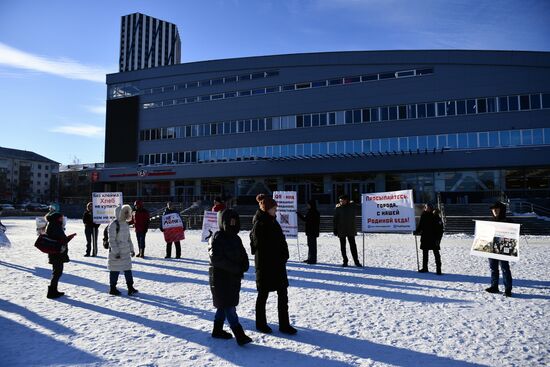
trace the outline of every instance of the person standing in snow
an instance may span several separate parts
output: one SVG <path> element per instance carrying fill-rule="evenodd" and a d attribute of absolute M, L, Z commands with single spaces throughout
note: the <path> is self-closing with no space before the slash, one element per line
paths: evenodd
<path fill-rule="evenodd" d="M 124 206 L 115 208 L 115 220 L 110 223 L 108 227 L 109 254 L 108 257 L 108 268 L 110 272 L 110 289 L 109 294 L 114 295 L 119 295 L 122 293 L 116 288 L 120 272 L 123 271 L 125 276 L 128 291 L 128 295 L 132 295 L 138 292 L 133 286 L 133 275 L 131 270 L 132 266 L 131 257 L 135 256 L 134 247 L 130 235 L 130 230 L 128 222 L 132 217 L 132 208 L 128 205 L 122 205 Z"/>
<path fill-rule="evenodd" d="M 490 293 L 499 293 L 499 265 L 502 271 L 505 290 L 504 296 L 508 297 L 512 297 L 512 283 L 513 281 L 509 263 L 508 261 L 489 258 L 489 264 L 491 272 L 491 286 L 485 290 Z M 506 215 L 506 205 L 498 200 L 490 207 L 493 218 L 493 221 L 500 222 L 508 222 Z"/>
<path fill-rule="evenodd" d="M 51 210 L 45 217 L 47 224 L 45 233 L 48 237 L 57 241 L 62 245 L 60 253 L 54 253 L 48 254 L 49 264 L 52 264 L 52 275 L 50 285 L 48 288 L 47 298 L 52 299 L 58 298 L 64 295 L 64 292 L 58 292 L 58 282 L 63 273 L 64 264 L 70 261 L 68 254 L 68 242 L 77 234 L 72 234 L 68 236 L 65 234 L 63 226 L 63 215 L 57 211 Z"/>
<path fill-rule="evenodd" d="M 252 341 L 244 332 L 235 309 L 239 302 L 239 294 L 241 286 L 241 280 L 249 267 L 248 257 L 238 233 L 240 229 L 240 219 L 238 213 L 229 209 L 218 213 L 218 222 L 220 230 L 210 238 L 208 251 L 210 260 L 209 275 L 209 283 L 213 298 L 213 303 L 217 310 L 215 316 L 212 337 L 223 339 L 231 339 L 231 334 L 223 330 L 223 322 L 227 319 L 238 344 L 243 345 Z"/>
<path fill-rule="evenodd" d="M 255 217 L 255 222 L 251 232 L 251 247 L 255 257 L 256 282 L 258 293 L 256 304 L 256 330 L 265 333 L 271 333 L 272 329 L 268 326 L 266 316 L 266 303 L 270 292 L 276 291 L 278 296 L 278 307 L 279 329 L 283 333 L 292 335 L 297 333 L 296 329 L 290 325 L 288 309 L 288 282 L 286 264 L 289 257 L 289 251 L 285 236 L 276 218 L 277 202 L 270 197 L 263 196 L 259 202 L 260 210 Z"/>
<path fill-rule="evenodd" d="M 309 200 L 307 204 L 308 210 L 305 215 L 301 214 L 297 212 L 297 214 L 300 219 L 305 221 L 305 232 L 307 237 L 308 253 L 308 258 L 303 262 L 309 264 L 317 264 L 317 238 L 319 237 L 320 227 L 320 214 L 316 207 L 316 200 Z"/>
<path fill-rule="evenodd" d="M 148 229 L 150 221 L 150 217 L 149 212 L 145 209 L 141 200 L 136 200 L 134 204 L 135 210 L 132 214 L 132 221 L 128 224 L 132 225 L 133 223 L 135 229 L 137 241 L 139 252 L 137 256 L 138 257 L 144 258 L 145 244 L 145 239 Z"/>
<path fill-rule="evenodd" d="M 181 258 L 181 245 L 180 241 L 175 241 L 173 242 L 166 242 L 166 253 L 165 258 L 171 258 L 172 243 L 174 243 L 176 252 L 175 258 L 177 259 Z M 173 207 L 171 202 L 167 202 L 165 210 L 163 212 L 162 216 L 169 214 L 177 214 L 180 218 L 183 225 L 183 229 L 185 230 L 185 225 L 183 220 L 179 212 L 175 209 Z M 162 218 L 161 216 L 160 225 L 160 231 L 162 232 L 164 231 Z"/>
<path fill-rule="evenodd" d="M 436 271 L 437 275 L 442 275 L 441 266 L 441 257 L 439 252 L 440 248 L 440 243 L 443 232 L 441 218 L 433 214 L 434 207 L 431 203 L 424 204 L 424 209 L 417 227 L 413 235 L 420 235 L 421 248 L 423 252 L 422 261 L 422 268 L 418 271 L 422 273 L 428 272 L 429 251 L 432 250 L 434 254 L 436 265 Z"/>
<path fill-rule="evenodd" d="M 92 202 L 89 202 L 86 207 L 86 211 L 83 213 L 83 217 L 82 219 L 85 226 L 86 250 L 85 257 L 92 256 L 97 256 L 98 229 L 100 225 L 93 222 L 93 215 L 92 210 L 93 206 Z"/>
<path fill-rule="evenodd" d="M 341 195 L 339 198 L 339 204 L 337 204 L 334 214 L 333 221 L 333 234 L 339 238 L 343 262 L 342 267 L 348 267 L 348 259 L 346 251 L 346 237 L 350 245 L 351 252 L 354 262 L 357 267 L 362 267 L 358 257 L 357 246 L 355 241 L 355 237 L 357 233 L 355 222 L 355 208 L 351 203 L 348 195 Z"/>

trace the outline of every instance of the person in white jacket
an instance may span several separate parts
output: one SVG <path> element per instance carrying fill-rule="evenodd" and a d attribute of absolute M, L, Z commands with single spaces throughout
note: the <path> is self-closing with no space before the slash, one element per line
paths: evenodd
<path fill-rule="evenodd" d="M 132 216 L 132 208 L 128 205 L 124 205 L 115 209 L 115 220 L 110 223 L 108 229 L 109 252 L 108 261 L 108 268 L 110 272 L 110 289 L 109 293 L 112 295 L 120 295 L 121 293 L 116 287 L 119 277 L 120 271 L 124 271 L 126 281 L 128 290 L 128 295 L 132 295 L 138 292 L 133 286 L 133 277 L 131 269 L 132 266 L 131 257 L 135 256 L 134 247 L 131 239 L 129 226 L 127 222 L 131 220 Z"/>

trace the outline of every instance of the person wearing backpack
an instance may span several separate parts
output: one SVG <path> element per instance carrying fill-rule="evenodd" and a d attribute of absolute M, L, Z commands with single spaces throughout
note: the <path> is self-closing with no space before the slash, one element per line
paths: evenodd
<path fill-rule="evenodd" d="M 98 236 L 98 229 L 100 225 L 93 222 L 93 215 L 92 210 L 93 206 L 92 202 L 89 202 L 86 207 L 86 211 L 83 213 L 83 217 L 82 219 L 85 226 L 86 250 L 85 257 L 93 256 L 97 256 L 97 252 L 98 250 L 97 246 Z"/>
<path fill-rule="evenodd" d="M 52 253 L 48 254 L 49 264 L 52 264 L 52 275 L 50 285 L 48 288 L 47 298 L 52 299 L 58 298 L 64 295 L 64 292 L 58 292 L 58 282 L 63 273 L 64 264 L 70 261 L 68 254 L 68 250 L 67 243 L 77 234 L 65 235 L 63 224 L 63 215 L 56 211 L 52 211 L 45 216 L 47 223 L 45 234 L 51 239 L 55 240 L 61 244 L 61 251 L 58 253 Z"/>
<path fill-rule="evenodd" d="M 130 235 L 130 230 L 128 222 L 132 217 L 132 208 L 128 205 L 115 208 L 115 220 L 109 224 L 108 229 L 109 257 L 108 255 L 108 268 L 110 272 L 110 289 L 109 294 L 114 295 L 119 295 L 122 293 L 116 288 L 120 272 L 123 271 L 125 276 L 128 291 L 128 295 L 132 295 L 138 292 L 133 286 L 134 283 L 131 268 L 132 268 L 131 257 L 135 256 L 134 247 Z"/>

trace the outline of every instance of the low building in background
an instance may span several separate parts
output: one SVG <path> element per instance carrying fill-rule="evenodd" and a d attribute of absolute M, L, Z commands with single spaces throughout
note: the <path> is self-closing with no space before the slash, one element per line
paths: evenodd
<path fill-rule="evenodd" d="M 80 204 L 88 202 L 91 200 L 91 194 L 97 186 L 98 176 L 99 178 L 98 170 L 103 169 L 104 165 L 103 163 L 92 163 L 88 164 L 81 164 L 61 165 L 59 169 L 59 195 L 61 203 L 70 204 Z M 102 191 L 100 187 L 99 191 Z"/>

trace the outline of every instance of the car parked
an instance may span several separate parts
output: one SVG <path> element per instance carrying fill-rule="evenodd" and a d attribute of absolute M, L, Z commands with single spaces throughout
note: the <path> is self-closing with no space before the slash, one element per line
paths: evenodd
<path fill-rule="evenodd" d="M 15 207 L 13 205 L 9 204 L 0 204 L 0 210 L 15 210 Z"/>

